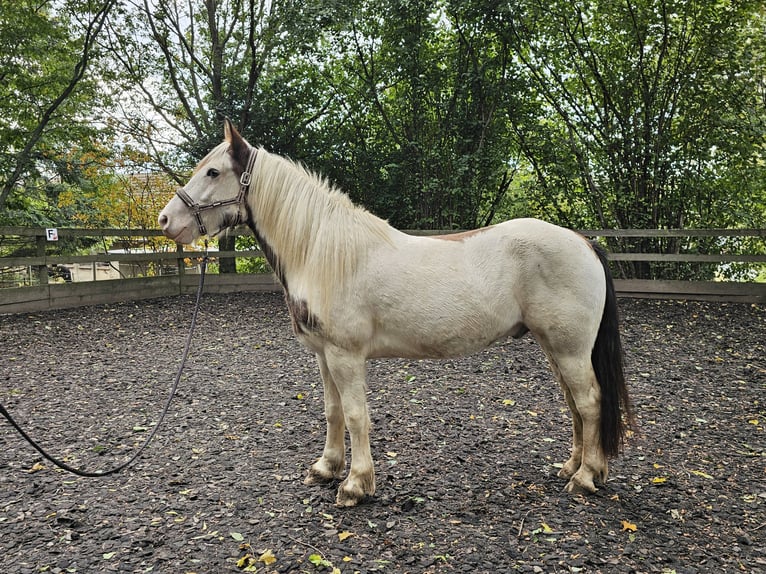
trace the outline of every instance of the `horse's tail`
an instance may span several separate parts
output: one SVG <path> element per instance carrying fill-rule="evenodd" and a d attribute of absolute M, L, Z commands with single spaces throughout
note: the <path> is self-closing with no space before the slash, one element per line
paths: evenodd
<path fill-rule="evenodd" d="M 623 351 L 620 339 L 617 303 L 613 280 L 609 267 L 606 253 L 597 243 L 593 242 L 593 247 L 604 269 L 606 285 L 606 299 L 596 341 L 591 354 L 591 361 L 601 390 L 600 413 L 600 433 L 601 447 L 605 456 L 614 457 L 618 455 L 628 429 L 633 424 L 633 417 L 624 375 L 623 362 Z"/>

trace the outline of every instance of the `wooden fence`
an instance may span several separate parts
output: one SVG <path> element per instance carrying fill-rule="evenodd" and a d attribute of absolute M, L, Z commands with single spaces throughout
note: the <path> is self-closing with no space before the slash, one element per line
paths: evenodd
<path fill-rule="evenodd" d="M 8 250 L 6 246 L 10 240 L 16 245 L 15 252 L 24 254 L 0 258 L 0 271 L 26 277 L 23 285 L 0 288 L 0 313 L 16 313 L 195 293 L 199 281 L 192 262 L 202 256 L 200 252 L 165 242 L 163 248 L 146 249 L 143 245 L 157 243 L 161 233 L 157 230 L 90 229 L 59 229 L 54 231 L 34 228 L 0 227 L 0 249 Z M 766 303 L 766 283 L 731 281 L 696 281 L 617 279 L 615 283 L 619 296 L 683 299 L 717 300 Z M 718 265 L 747 264 L 766 268 L 766 256 L 762 253 L 657 253 L 611 252 L 610 259 L 617 264 L 624 262 L 701 263 Z M 763 242 L 766 237 L 766 229 L 725 230 L 721 229 L 694 230 L 582 230 L 583 235 L 605 241 L 633 238 L 711 238 L 720 242 L 732 237 L 751 238 Z M 205 292 L 212 293 L 279 290 L 279 286 L 272 274 L 207 274 Z M 89 266 L 94 280 L 82 282 L 55 282 L 48 279 L 52 270 L 74 265 Z M 99 244 L 98 252 L 88 255 L 65 255 L 50 235 L 57 235 L 59 241 L 87 240 L 92 244 Z M 263 257 L 259 249 L 244 251 L 211 252 L 213 257 Z M 116 269 L 119 264 L 119 279 L 99 279 L 98 267 Z M 116 243 L 133 246 L 119 251 L 105 248 Z M 428 235 L 445 232 L 411 230 L 411 234 Z M 241 235 L 249 235 L 249 230 L 242 230 Z"/>

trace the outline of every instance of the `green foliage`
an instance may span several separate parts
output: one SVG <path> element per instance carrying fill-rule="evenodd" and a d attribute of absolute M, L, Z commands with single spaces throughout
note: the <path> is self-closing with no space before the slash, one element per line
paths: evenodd
<path fill-rule="evenodd" d="M 763 155 L 766 127 L 762 96 L 764 88 L 764 13 L 760 2 L 703 3 L 686 0 L 644 0 L 627 4 L 610 0 L 595 0 L 581 5 L 563 1 L 522 0 L 512 12 L 498 14 L 494 21 L 517 53 L 527 78 L 540 98 L 537 127 L 520 125 L 519 142 L 538 179 L 529 196 L 552 219 L 566 225 L 631 228 L 725 227 L 762 225 L 766 198 L 766 172 Z M 677 241 L 626 240 L 612 246 L 616 250 L 675 252 Z M 664 276 L 659 267 L 638 262 L 627 273 L 640 276 Z M 712 277 L 709 265 L 690 276 Z"/>
<path fill-rule="evenodd" d="M 109 0 L 93 5 L 74 0 L 52 3 L 22 1 L 0 3 L 0 224 L 35 225 L 41 222 L 65 223 L 67 214 L 56 206 L 57 195 L 65 189 L 75 189 L 84 184 L 83 172 L 93 157 L 92 150 L 103 149 L 97 142 L 103 142 L 108 133 L 104 125 L 98 125 L 98 110 L 109 103 L 99 86 L 99 75 L 89 75 L 94 43 L 104 19 L 115 0 Z"/>
<path fill-rule="evenodd" d="M 357 7 L 358 18 L 351 29 L 334 30 L 328 40 L 325 59 L 334 61 L 329 82 L 336 96 L 332 111 L 321 125 L 340 135 L 320 160 L 320 165 L 356 199 L 400 227 L 441 228 L 469 228 L 489 222 L 510 186 L 514 153 L 508 144 L 509 125 L 504 112 L 506 97 L 516 91 L 509 56 L 496 36 L 485 34 L 478 14 L 438 1 L 376 3 L 361 1 Z"/>
<path fill-rule="evenodd" d="M 250 257 L 246 258 L 237 258 L 237 273 L 272 273 L 272 269 L 264 257 Z M 258 249 L 257 241 L 251 236 L 238 236 L 235 242 L 237 251 Z"/>

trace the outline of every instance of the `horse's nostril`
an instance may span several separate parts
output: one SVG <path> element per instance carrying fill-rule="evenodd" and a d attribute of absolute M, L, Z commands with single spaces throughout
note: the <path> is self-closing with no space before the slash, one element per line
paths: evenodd
<path fill-rule="evenodd" d="M 164 214 L 160 214 L 158 218 L 159 225 L 163 228 L 167 225 L 168 221 L 168 217 Z"/>

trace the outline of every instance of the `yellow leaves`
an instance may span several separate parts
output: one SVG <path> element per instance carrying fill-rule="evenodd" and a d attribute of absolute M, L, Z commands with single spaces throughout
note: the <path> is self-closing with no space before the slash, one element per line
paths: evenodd
<path fill-rule="evenodd" d="M 42 464 L 38 462 L 37 461 L 27 472 L 30 474 L 32 474 L 46 469 L 46 467 Z"/>
<path fill-rule="evenodd" d="M 636 532 L 637 530 L 637 525 L 626 520 L 622 520 L 621 523 L 623 533 L 624 532 Z"/>
<path fill-rule="evenodd" d="M 354 536 L 356 535 L 352 532 L 348 531 L 345 531 L 338 533 L 338 538 L 340 542 L 344 541 L 349 538 Z"/>
<path fill-rule="evenodd" d="M 268 566 L 273 564 L 278 560 L 271 549 L 266 549 L 260 552 L 258 557 L 256 558 L 252 552 L 251 546 L 247 543 L 243 543 L 239 547 L 247 552 L 236 563 L 237 568 L 245 572 L 258 572 L 258 562 Z M 237 533 L 231 533 L 232 535 Z"/>
<path fill-rule="evenodd" d="M 698 470 L 692 470 L 691 473 L 701 477 L 709 479 L 713 479 L 714 477 L 702 471 Z"/>
<path fill-rule="evenodd" d="M 668 479 L 666 476 L 656 476 L 651 479 L 651 483 L 655 485 L 660 485 L 666 483 Z M 662 469 L 664 466 L 655 462 L 652 466 L 656 470 Z"/>
<path fill-rule="evenodd" d="M 268 550 L 263 551 L 257 560 L 257 561 L 262 563 L 268 566 L 276 562 L 277 560 L 271 549 L 266 549 Z"/>
<path fill-rule="evenodd" d="M 555 542 L 557 538 L 550 538 L 551 535 L 561 534 L 556 532 L 545 522 L 541 522 L 539 528 L 534 529 L 531 533 L 534 536 L 542 534 L 550 537 L 545 539 L 550 542 Z"/>

